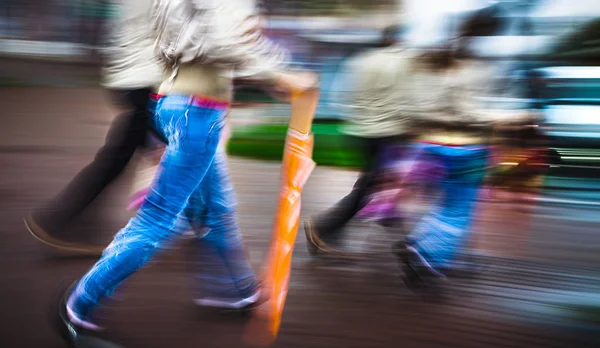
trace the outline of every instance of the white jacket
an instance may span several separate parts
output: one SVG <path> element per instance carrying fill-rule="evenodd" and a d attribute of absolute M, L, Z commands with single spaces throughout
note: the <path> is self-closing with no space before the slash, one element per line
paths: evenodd
<path fill-rule="evenodd" d="M 286 52 L 275 45 L 261 34 L 260 30 L 254 30 L 259 24 L 259 16 L 253 0 L 154 0 L 152 15 L 154 28 L 157 37 L 156 52 L 160 59 L 171 68 L 173 75 L 177 74 L 177 66 L 185 64 L 199 64 L 214 69 L 220 75 L 230 77 L 234 71 L 243 72 L 246 77 L 258 80 L 269 80 L 275 77 L 275 73 L 282 68 L 287 56 Z"/>
<path fill-rule="evenodd" d="M 337 106 L 347 112 L 348 122 L 342 129 L 345 133 L 360 137 L 373 138 L 386 137 L 405 134 L 411 130 L 411 123 L 416 111 L 413 105 L 410 64 L 415 52 L 396 46 L 386 48 L 374 49 L 359 55 L 348 62 L 338 83 L 340 87 L 338 91 L 344 100 Z"/>
<path fill-rule="evenodd" d="M 152 0 L 112 0 L 117 2 L 118 13 L 111 28 L 110 39 L 111 43 L 107 51 L 108 61 L 103 70 L 104 75 L 102 83 L 104 87 L 115 89 L 127 89 L 146 88 L 158 86 L 163 81 L 163 65 L 154 54 L 155 35 L 150 24 Z"/>

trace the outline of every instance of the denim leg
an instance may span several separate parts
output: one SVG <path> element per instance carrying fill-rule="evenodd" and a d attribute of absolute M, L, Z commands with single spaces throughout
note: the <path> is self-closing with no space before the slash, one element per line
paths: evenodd
<path fill-rule="evenodd" d="M 258 284 L 254 271 L 249 262 L 237 221 L 236 212 L 236 200 L 234 188 L 229 178 L 225 152 L 220 147 L 206 178 L 190 200 L 190 204 L 186 213 L 193 221 L 193 225 L 203 228 L 195 242 L 195 246 L 198 257 L 198 268 L 194 285 L 195 295 L 199 298 L 215 298 L 235 301 L 250 297 L 255 294 Z"/>
<path fill-rule="evenodd" d="M 487 150 L 480 147 L 453 147 L 437 145 L 428 145 L 426 149 L 430 158 L 437 158 L 445 167 L 444 177 L 441 181 L 441 188 L 443 197 L 436 207 L 418 223 L 413 232 L 408 239 L 409 243 L 415 248 L 433 269 L 440 271 L 451 268 L 455 257 L 469 235 L 478 192 L 482 182 L 487 155 Z"/>
<path fill-rule="evenodd" d="M 212 165 L 216 151 L 224 118 L 225 110 L 215 109 L 193 106 L 189 97 L 181 96 L 166 96 L 159 100 L 155 117 L 157 124 L 168 140 L 168 145 L 161 161 L 161 166 L 144 204 L 140 208 L 136 216 L 118 233 L 101 258 L 79 282 L 68 303 L 72 313 L 81 319 L 88 318 L 95 306 L 105 297 L 110 295 L 119 284 L 145 264 L 157 250 L 165 247 L 167 242 L 185 231 L 186 224 L 181 223 L 180 215 L 186 207 L 190 198 L 204 180 L 207 172 Z"/>

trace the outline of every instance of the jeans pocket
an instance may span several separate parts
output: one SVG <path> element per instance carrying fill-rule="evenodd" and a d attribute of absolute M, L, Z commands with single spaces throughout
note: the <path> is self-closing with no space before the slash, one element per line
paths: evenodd
<path fill-rule="evenodd" d="M 212 112 L 219 112 L 216 110 L 202 110 L 207 112 L 196 113 L 194 109 L 190 109 L 186 119 L 187 125 L 187 132 L 185 140 L 185 145 L 189 152 L 198 155 L 203 155 L 207 153 L 215 153 L 218 146 L 223 121 Z"/>
<path fill-rule="evenodd" d="M 215 153 L 219 143 L 221 131 L 222 127 L 219 120 L 210 123 L 208 129 L 203 148 L 203 153 L 210 152 Z"/>
<path fill-rule="evenodd" d="M 179 148 L 187 142 L 188 135 L 190 127 L 188 123 L 191 105 L 188 99 L 177 96 L 166 96 L 160 100 L 155 111 L 154 122 L 156 128 L 163 141 L 165 141 L 173 148 Z"/>

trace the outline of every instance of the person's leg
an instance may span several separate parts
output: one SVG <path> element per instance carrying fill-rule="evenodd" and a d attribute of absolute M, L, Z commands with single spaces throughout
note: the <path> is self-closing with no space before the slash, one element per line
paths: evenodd
<path fill-rule="evenodd" d="M 258 284 L 254 271 L 249 262 L 237 221 L 236 212 L 236 201 L 234 189 L 228 174 L 225 152 L 221 147 L 217 152 L 212 166 L 209 170 L 205 179 L 190 201 L 190 206 L 196 211 L 187 214 L 192 216 L 195 225 L 202 228 L 198 233 L 198 237 L 195 243 L 198 260 L 198 268 L 194 285 L 195 289 L 196 303 L 203 306 L 226 308 L 242 308 L 257 302 L 259 297 Z"/>
<path fill-rule="evenodd" d="M 437 157 L 444 163 L 446 170 L 441 183 L 441 188 L 443 197 L 438 206 L 418 224 L 413 232 L 408 238 L 408 247 L 418 263 L 431 273 L 442 276 L 445 271 L 451 269 L 456 255 L 468 239 L 478 192 L 483 180 L 488 150 L 483 147 L 471 146 L 455 147 L 436 145 L 431 145 L 426 149 L 433 157 Z"/>
<path fill-rule="evenodd" d="M 138 212 L 118 234 L 105 251 L 102 257 L 80 281 L 68 301 L 68 309 L 72 321 L 81 326 L 85 325 L 94 309 L 103 298 L 110 295 L 119 284 L 145 264 L 155 253 L 174 237 L 182 234 L 187 226 L 179 216 L 189 204 L 189 200 L 203 180 L 214 159 L 223 122 L 224 109 L 205 108 L 192 105 L 192 98 L 183 96 L 166 96 L 159 101 L 156 117 L 161 128 L 167 136 L 168 144 L 159 172 L 145 202 Z"/>
<path fill-rule="evenodd" d="M 125 102 L 131 106 L 132 110 L 119 116 L 111 125 L 104 145 L 97 153 L 93 161 L 80 171 L 66 187 L 55 197 L 41 207 L 36 209 L 27 223 L 34 236 L 43 242 L 59 248 L 70 249 L 73 245 L 61 241 L 51 236 L 64 227 L 90 205 L 94 200 L 125 168 L 138 147 L 144 143 L 148 127 L 148 110 L 149 90 L 141 89 L 124 92 Z"/>
<path fill-rule="evenodd" d="M 376 158 L 379 144 L 378 139 L 373 139 L 351 138 L 354 142 L 361 143 L 366 161 L 365 166 L 359 177 L 352 188 L 351 192 L 326 211 L 313 217 L 305 223 L 305 228 L 310 242 L 312 238 L 319 238 L 325 243 L 335 243 L 339 235 L 343 228 L 366 204 L 365 199 L 370 187 L 374 185 L 377 163 Z"/>
<path fill-rule="evenodd" d="M 339 239 L 344 226 L 367 204 L 366 196 L 370 193 L 381 178 L 380 157 L 383 148 L 390 144 L 402 144 L 406 142 L 406 138 L 401 136 L 387 138 L 374 138 L 364 139 L 354 138 L 353 140 L 362 142 L 366 160 L 366 166 L 356 182 L 351 192 L 331 208 L 324 212 L 306 221 L 304 227 L 307 238 L 309 253 L 314 254 L 320 252 L 335 252 L 328 244 L 335 244 Z"/>
<path fill-rule="evenodd" d="M 403 170 L 406 165 L 407 152 L 406 145 L 401 142 L 390 142 L 389 144 L 383 145 L 380 151 L 380 169 L 377 175 L 376 184 L 372 186 L 370 190 L 367 205 L 356 216 L 369 221 L 377 222 L 386 227 L 393 227 L 397 228 L 402 227 L 402 212 L 398 208 L 400 200 L 397 198 L 407 191 L 403 188 L 406 175 Z"/>

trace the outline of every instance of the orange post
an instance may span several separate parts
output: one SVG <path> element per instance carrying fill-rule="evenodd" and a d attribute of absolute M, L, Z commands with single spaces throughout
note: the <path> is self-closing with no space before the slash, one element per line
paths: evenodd
<path fill-rule="evenodd" d="M 262 345 L 268 345 L 273 343 L 278 333 L 289 284 L 291 260 L 300 220 L 300 200 L 302 188 L 316 165 L 312 160 L 313 138 L 310 132 L 319 96 L 319 89 L 313 89 L 293 94 L 292 103 L 292 111 L 281 170 L 280 194 L 274 222 L 272 242 L 264 273 L 265 291 L 269 292 L 270 300 L 258 308 L 248 327 L 246 338 L 251 343 Z"/>

